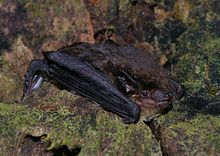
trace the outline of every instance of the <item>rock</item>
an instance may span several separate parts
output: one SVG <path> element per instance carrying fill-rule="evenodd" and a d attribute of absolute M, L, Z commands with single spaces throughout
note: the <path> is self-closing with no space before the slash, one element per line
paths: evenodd
<path fill-rule="evenodd" d="M 26 72 L 27 68 L 29 64 L 34 58 L 32 50 L 25 45 L 23 40 L 24 40 L 20 35 L 18 38 L 14 40 L 13 44 L 11 46 L 11 51 L 9 52 L 5 52 L 3 55 L 3 57 L 4 61 L 5 61 L 11 65 L 11 71 L 15 72 L 18 78 L 19 79 L 23 79 L 23 77 Z M 16 71 L 12 71 L 15 70 L 17 70 Z M 20 69 L 18 70 L 15 69 Z"/>
<path fill-rule="evenodd" d="M 177 38 L 178 42 L 172 50 L 171 62 L 175 64 L 172 72 L 175 74 L 178 79 L 182 82 L 185 87 L 185 97 L 179 102 L 175 102 L 173 105 L 173 110 L 166 115 L 162 116 L 151 125 L 151 128 L 155 130 L 155 134 L 161 142 L 161 147 L 164 154 L 171 155 L 190 155 L 219 155 L 219 149 L 220 138 L 218 137 L 219 125 L 220 127 L 218 115 L 220 114 L 219 102 L 220 104 L 219 92 L 220 88 L 219 81 L 220 72 L 215 72 L 220 70 L 219 62 L 220 58 L 219 52 L 220 50 L 219 38 L 218 33 L 213 33 L 213 28 L 215 28 L 215 18 L 211 22 L 208 14 L 208 12 L 204 14 L 195 14 L 188 18 L 195 22 L 193 26 L 189 21 L 186 32 Z M 204 10 L 214 2 L 206 3 L 206 7 L 196 4 L 190 4 L 192 7 L 190 13 L 196 12 L 198 8 Z M 213 70 L 213 66 L 215 66 L 215 70 Z"/>
<path fill-rule="evenodd" d="M 23 77 L 31 60 L 33 60 L 34 56 L 33 55 L 32 50 L 25 45 L 23 40 L 24 40 L 20 35 L 18 38 L 14 40 L 13 44 L 11 46 L 11 50 L 9 51 L 4 51 L 3 55 L 2 56 L 2 62 L 3 64 L 0 75 L 1 79 L 0 80 L 0 96 L 2 100 L 3 101 L 8 102 L 19 101 L 22 94 L 22 83 Z"/>
<path fill-rule="evenodd" d="M 0 127 L 0 140 L 1 148 L 0 155 L 52 155 L 56 154 L 65 155 L 77 154 L 88 155 L 218 155 L 220 147 L 219 138 L 220 121 L 218 116 L 220 112 L 219 102 L 220 88 L 220 69 L 219 62 L 220 58 L 219 1 L 215 0 L 205 1 L 201 0 L 195 1 L 182 0 L 174 1 L 168 0 L 162 1 L 134 0 L 130 1 L 106 0 L 64 1 L 17 1 L 13 0 L 9 1 L 3 0 L 0 5 L 0 101 L 5 102 L 0 104 Z M 59 90 L 51 84 L 45 82 L 42 87 L 22 104 L 17 104 L 22 93 L 22 79 L 28 64 L 33 58 L 42 58 L 41 51 L 55 50 L 73 43 L 81 41 L 95 43 L 93 36 L 100 30 L 112 30 L 111 36 L 103 35 L 104 39 L 108 37 L 124 44 L 130 43 L 151 52 L 160 54 L 160 63 L 163 64 L 169 61 L 171 74 L 185 86 L 186 90 L 185 97 L 179 102 L 173 103 L 173 110 L 163 115 L 151 123 L 148 123 L 149 127 L 141 122 L 137 124 L 125 125 L 114 115 L 103 110 L 95 104 L 74 94 L 63 90 Z"/>
<path fill-rule="evenodd" d="M 161 155 L 160 147 L 158 143 L 151 133 L 150 129 L 143 123 L 128 125 L 123 124 L 118 118 L 107 113 L 99 108 L 100 109 L 94 109 L 85 115 L 69 112 L 66 107 L 61 105 L 57 111 L 53 111 L 45 112 L 35 108 L 31 109 L 26 106 L 6 104 L 0 103 L 0 110 L 1 122 L 6 123 L 0 126 L 0 136 L 1 144 L 4 145 L 1 151 L 1 155 L 7 155 L 11 153 L 16 153 L 22 155 L 25 150 L 32 150 L 28 152 L 35 153 L 37 146 L 39 150 L 38 153 L 45 151 L 52 152 L 64 144 L 70 150 L 77 148 L 81 148 L 81 154 L 86 155 L 109 154 L 113 155 L 118 154 L 138 154 L 142 155 L 146 154 Z M 35 138 L 41 140 L 42 144 L 40 145 L 35 141 L 28 140 L 24 142 L 28 137 L 33 139 Z M 9 150 L 10 146 L 14 147 L 13 150 Z M 18 140 L 15 142 L 12 140 Z M 38 155 L 37 153 L 32 155 Z M 96 110 L 96 113 L 93 112 Z"/>

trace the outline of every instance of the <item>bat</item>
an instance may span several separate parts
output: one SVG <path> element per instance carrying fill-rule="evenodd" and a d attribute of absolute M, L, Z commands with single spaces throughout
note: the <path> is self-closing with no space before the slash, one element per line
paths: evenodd
<path fill-rule="evenodd" d="M 23 95 L 22 99 L 26 98 L 35 90 L 39 88 L 42 82 L 46 79 L 51 79 L 61 86 L 69 91 L 73 91 L 78 94 L 84 97 L 99 103 L 101 107 L 116 114 L 121 117 L 124 123 L 135 123 L 143 116 L 145 120 L 149 120 L 162 113 L 170 104 L 171 99 L 174 97 L 182 97 L 183 93 L 183 86 L 174 80 L 169 73 L 162 66 L 155 62 L 155 60 L 153 56 L 140 49 L 135 48 L 131 45 L 120 45 L 111 40 L 105 40 L 99 43 L 92 44 L 80 42 L 60 49 L 56 51 L 47 52 L 43 52 L 44 58 L 43 60 L 33 60 L 30 64 L 24 79 Z"/>

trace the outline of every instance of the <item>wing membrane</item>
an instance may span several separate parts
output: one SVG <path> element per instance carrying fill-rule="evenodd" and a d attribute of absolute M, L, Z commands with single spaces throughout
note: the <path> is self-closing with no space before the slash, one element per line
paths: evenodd
<path fill-rule="evenodd" d="M 139 106 L 132 101 L 126 97 L 114 86 L 109 79 L 104 76 L 98 71 L 89 64 L 82 61 L 76 57 L 71 57 L 66 54 L 58 52 L 54 52 L 52 53 L 48 53 L 44 56 L 50 61 L 52 61 L 49 71 L 51 76 L 57 81 L 62 84 L 67 88 L 74 91 L 83 96 L 93 100 L 100 104 L 104 108 L 109 110 L 117 114 L 122 117 L 128 122 L 135 122 L 139 117 L 140 110 Z"/>

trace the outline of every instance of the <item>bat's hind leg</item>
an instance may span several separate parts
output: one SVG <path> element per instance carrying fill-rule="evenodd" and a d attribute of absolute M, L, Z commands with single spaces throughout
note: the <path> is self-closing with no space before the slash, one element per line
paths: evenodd
<path fill-rule="evenodd" d="M 43 81 L 43 79 L 49 76 L 48 71 L 48 66 L 46 61 L 44 60 L 33 60 L 30 64 L 28 68 L 27 72 L 24 77 L 23 90 L 23 95 L 21 101 L 23 101 L 25 97 L 29 96 L 32 92 L 40 87 Z"/>

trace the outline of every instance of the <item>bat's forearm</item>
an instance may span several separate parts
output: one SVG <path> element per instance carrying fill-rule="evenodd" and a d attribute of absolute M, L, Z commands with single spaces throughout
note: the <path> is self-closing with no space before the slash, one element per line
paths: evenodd
<path fill-rule="evenodd" d="M 51 76 L 57 81 L 63 85 L 70 90 L 72 90 L 81 95 L 97 102 L 104 108 L 119 115 L 119 116 L 123 117 L 124 121 L 129 123 L 137 121 L 139 117 L 140 112 L 140 108 L 135 103 L 125 96 L 114 86 L 110 80 L 98 71 L 91 66 L 79 60 L 74 58 L 70 58 L 62 54 L 55 53 L 48 57 L 51 59 L 57 60 L 56 57 L 62 60 L 66 61 L 62 63 L 62 67 L 59 65 L 52 65 L 49 70 Z"/>

